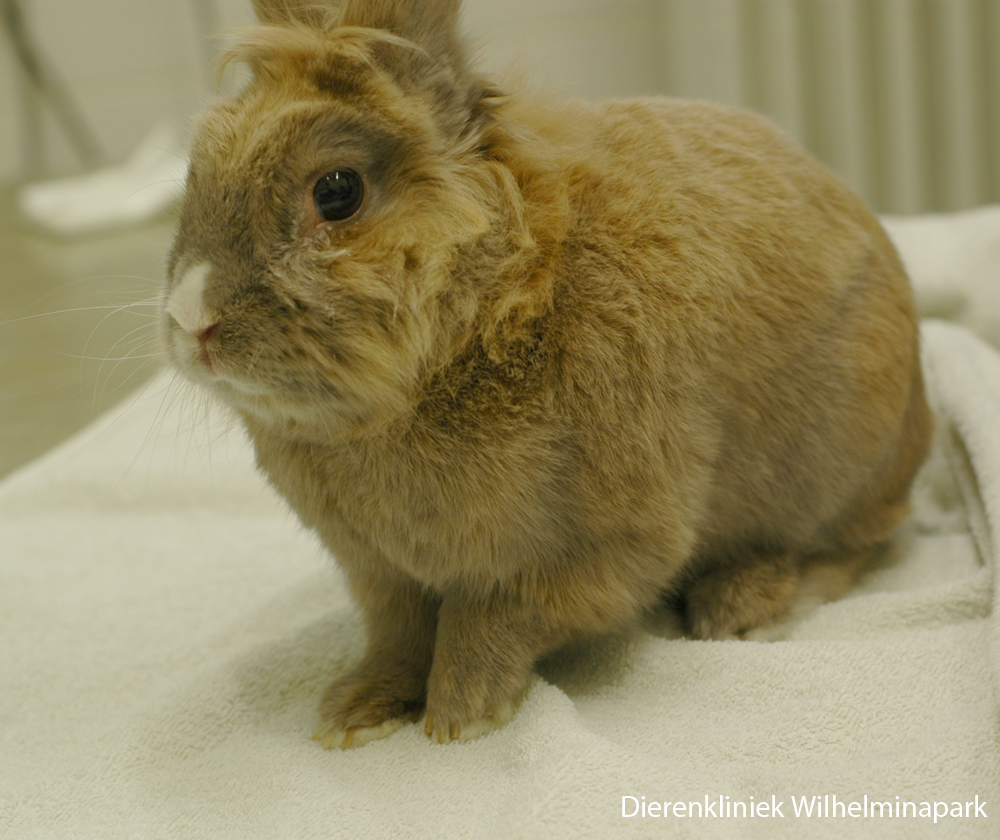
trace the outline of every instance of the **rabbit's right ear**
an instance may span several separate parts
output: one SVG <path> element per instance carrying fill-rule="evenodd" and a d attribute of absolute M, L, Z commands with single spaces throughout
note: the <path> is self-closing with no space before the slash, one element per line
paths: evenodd
<path fill-rule="evenodd" d="M 340 4 L 332 0 L 253 0 L 253 6 L 259 20 L 262 24 L 278 25 L 289 24 L 297 21 L 314 28 L 325 29 L 336 15 Z"/>

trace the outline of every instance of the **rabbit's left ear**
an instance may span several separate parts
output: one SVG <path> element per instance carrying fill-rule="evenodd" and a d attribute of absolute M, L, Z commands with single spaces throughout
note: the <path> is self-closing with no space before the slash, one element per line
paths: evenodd
<path fill-rule="evenodd" d="M 281 25 L 299 22 L 317 29 L 325 29 L 335 16 L 338 5 L 334 0 L 253 0 L 253 6 L 259 20 L 262 24 Z"/>
<path fill-rule="evenodd" d="M 458 49 L 456 32 L 458 15 L 462 0 L 342 0 L 339 24 L 387 30 L 399 36 L 416 43 L 438 58 L 454 56 Z"/>

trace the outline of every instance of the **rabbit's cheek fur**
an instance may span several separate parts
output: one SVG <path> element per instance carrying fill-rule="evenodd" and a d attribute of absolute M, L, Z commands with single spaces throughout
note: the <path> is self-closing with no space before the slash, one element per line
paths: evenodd
<path fill-rule="evenodd" d="M 755 115 L 667 99 L 565 104 L 502 95 L 469 67 L 455 27 L 460 0 L 254 0 L 262 22 L 229 57 L 249 63 L 254 79 L 238 97 L 213 109 L 199 127 L 164 303 L 163 337 L 173 365 L 237 410 L 254 444 L 260 469 L 339 560 L 363 612 L 368 639 L 363 660 L 322 696 L 320 738 L 326 746 L 362 744 L 426 713 L 425 731 L 439 741 L 473 736 L 510 718 L 537 659 L 574 638 L 622 628 L 669 596 L 685 610 L 688 630 L 701 639 L 741 634 L 787 609 L 810 566 L 856 573 L 906 514 L 909 485 L 927 450 L 931 422 L 921 379 L 915 309 L 899 257 L 866 206 L 830 173 Z M 365 202 L 345 220 L 320 219 L 313 186 L 343 167 L 364 176 Z"/>
<path fill-rule="evenodd" d="M 459 294 L 440 302 L 431 291 L 446 284 L 449 260 L 432 247 L 365 246 L 363 241 L 342 248 L 342 237 L 317 248 L 309 240 L 326 236 L 323 232 L 303 237 L 304 245 L 250 282 L 233 283 L 228 276 L 251 276 L 252 267 L 222 270 L 203 260 L 188 267 L 178 259 L 165 303 L 164 332 L 169 357 L 190 379 L 209 387 L 236 407 L 279 422 L 282 418 L 326 429 L 334 416 L 355 425 L 397 415 L 412 403 L 418 378 L 439 346 L 464 329 L 472 312 Z"/>
<path fill-rule="evenodd" d="M 238 407 L 277 420 L 284 416 L 307 419 L 348 412 L 359 399 L 359 376 L 370 390 L 372 382 L 382 377 L 399 388 L 398 366 L 385 350 L 384 327 L 390 316 L 377 305 L 363 307 L 347 298 L 318 307 L 295 295 L 279 296 L 265 289 L 241 296 L 220 308 L 202 309 L 203 317 L 192 317 L 183 311 L 187 289 L 181 284 L 179 294 L 168 299 L 167 307 L 187 319 L 182 325 L 171 313 L 172 322 L 167 324 L 167 344 L 174 363 L 190 378 L 208 387 Z M 365 352 L 374 346 L 378 352 Z"/>

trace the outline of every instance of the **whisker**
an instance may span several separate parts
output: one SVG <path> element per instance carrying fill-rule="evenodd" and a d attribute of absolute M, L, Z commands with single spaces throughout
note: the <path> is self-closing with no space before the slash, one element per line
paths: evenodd
<path fill-rule="evenodd" d="M 120 362 L 135 359 L 154 358 L 163 355 L 159 353 L 153 353 L 141 355 L 136 355 L 128 354 L 124 356 L 117 357 L 105 356 L 90 356 L 67 353 L 56 350 L 49 351 L 60 356 L 79 360 L 105 362 Z"/>
<path fill-rule="evenodd" d="M 130 381 L 137 377 L 141 376 L 150 381 L 155 377 L 146 375 L 150 367 L 150 361 L 145 359 L 130 372 L 118 386 L 118 390 L 123 390 Z M 155 365 L 153 369 L 153 375 L 156 371 Z M 102 387 L 101 399 L 104 396 Z"/>
<path fill-rule="evenodd" d="M 94 395 L 95 405 L 99 397 L 103 398 L 104 391 L 122 362 L 133 359 L 159 358 L 163 355 L 159 351 L 148 354 L 139 354 L 138 351 L 157 346 L 157 336 L 152 324 L 144 324 L 135 328 L 119 338 L 108 350 L 104 361 L 112 361 L 110 354 L 127 341 L 132 345 L 125 355 L 115 360 L 115 364 L 105 377 L 103 386 L 100 385 L 100 370 L 96 382 Z M 138 333 L 139 338 L 131 338 Z M 100 394 L 97 391 L 100 386 Z"/>
<path fill-rule="evenodd" d="M 95 336 L 108 319 L 127 310 L 127 307 L 117 307 L 112 309 L 94 326 L 83 347 L 84 351 L 89 347 Z M 145 323 L 139 327 L 135 328 L 124 336 L 118 338 L 115 342 L 107 351 L 106 356 L 110 355 L 124 340 L 138 332 L 147 332 L 154 327 L 154 323 Z M 103 396 L 103 389 L 100 384 L 100 370 L 94 384 L 92 406 L 96 408 L 99 396 Z M 114 372 L 113 368 L 104 383 L 109 381 Z M 81 367 L 81 377 L 83 372 Z"/>
<path fill-rule="evenodd" d="M 160 282 L 141 275 L 117 274 L 119 275 L 94 275 L 61 284 L 37 298 L 30 304 L 22 308 L 22 312 L 26 309 L 38 306 L 48 299 L 61 295 L 69 289 L 84 284 L 88 284 L 103 280 L 119 280 L 124 279 L 141 281 L 153 287 L 158 287 Z M 0 326 L 25 320 L 78 311 L 88 311 L 88 306 L 79 308 L 53 311 L 11 319 L 0 323 Z M 142 298 L 141 300 L 129 303 L 130 306 L 158 306 L 159 295 Z M 129 290 L 116 290 L 116 294 L 127 295 L 132 294 Z"/>
<path fill-rule="evenodd" d="M 150 441 L 150 437 L 162 427 L 164 415 L 164 405 L 172 389 L 173 381 L 170 381 L 164 391 L 151 424 L 141 444 L 129 465 L 123 472 L 116 483 L 112 491 L 117 490 L 121 483 L 133 468 L 141 455 L 145 450 Z M 138 390 L 135 397 L 126 411 L 134 407 L 142 396 L 147 392 L 156 379 L 150 379 L 143 388 Z"/>
<path fill-rule="evenodd" d="M 145 370 L 149 365 L 151 359 L 161 360 L 161 354 L 157 353 L 138 355 L 117 360 L 110 372 L 106 375 L 98 393 L 98 386 L 100 379 L 95 384 L 95 392 L 94 397 L 95 405 L 99 400 L 103 400 L 108 386 L 122 363 L 133 359 L 138 363 L 122 382 L 117 385 L 118 390 L 122 389 L 132 377 L 136 375 L 140 370 Z M 141 345 L 135 349 L 143 349 Z"/>
<path fill-rule="evenodd" d="M 79 312 L 113 310 L 114 311 L 122 311 L 135 304 L 126 304 L 124 305 L 99 305 L 58 310 L 27 316 L 12 319 L 0 322 L 0 327 L 32 320 L 59 315 L 75 313 Z"/>
<path fill-rule="evenodd" d="M 186 180 L 174 178 L 165 178 L 160 180 L 147 183 L 137 188 L 122 199 L 118 206 L 122 205 L 131 198 L 146 189 L 166 184 L 178 185 L 175 191 L 174 200 L 179 202 L 183 198 L 186 184 Z M 170 208 L 165 208 L 158 216 L 169 211 Z"/>
<path fill-rule="evenodd" d="M 124 335 L 120 336 L 108 350 L 109 355 L 117 347 L 133 335 L 140 332 L 148 332 L 155 329 L 155 324 L 146 323 L 134 328 Z M 110 357 L 96 357 L 84 355 L 67 353 L 61 351 L 51 350 L 56 354 L 72 358 L 102 360 L 106 359 L 110 361 Z M 102 319 L 94 328 L 84 345 L 84 351 L 88 347 L 97 331 L 105 321 L 115 313 L 111 312 Z"/>
<path fill-rule="evenodd" d="M 134 328 L 124 335 L 119 337 L 115 342 L 108 350 L 109 354 L 115 350 L 118 346 L 137 333 L 146 333 L 147 335 L 153 330 L 152 336 L 149 340 L 155 340 L 156 336 L 155 325 L 146 323 Z"/>

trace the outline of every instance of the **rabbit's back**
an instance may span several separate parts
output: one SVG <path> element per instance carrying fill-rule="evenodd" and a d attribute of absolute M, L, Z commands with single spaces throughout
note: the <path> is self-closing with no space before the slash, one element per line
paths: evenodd
<path fill-rule="evenodd" d="M 853 527 L 880 539 L 903 514 L 906 489 L 925 450 L 930 424 L 921 381 L 915 311 L 905 273 L 891 244 L 861 199 L 760 117 L 703 104 L 660 99 L 608 103 L 595 110 L 595 129 L 585 158 L 567 162 L 575 172 L 574 224 L 563 251 L 565 266 L 555 300 L 555 320 L 561 323 L 561 388 L 593 390 L 593 400 L 567 395 L 565 405 L 583 408 L 588 452 L 608 455 L 591 503 L 600 510 L 608 474 L 635 475 L 653 468 L 654 451 L 635 452 L 641 441 L 662 453 L 658 483 L 691 500 L 699 549 L 707 554 L 755 541 L 817 551 L 842 541 Z M 900 508 L 881 524 L 861 526 L 848 511 L 873 495 Z"/>

